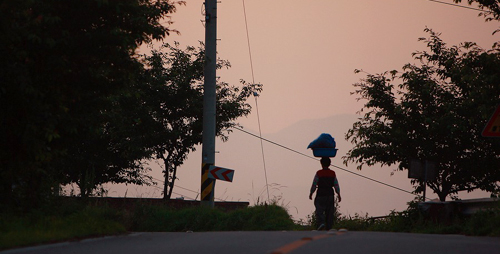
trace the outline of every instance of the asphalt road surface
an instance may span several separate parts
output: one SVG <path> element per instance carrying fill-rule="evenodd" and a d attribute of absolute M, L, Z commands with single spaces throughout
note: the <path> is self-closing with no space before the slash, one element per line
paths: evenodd
<path fill-rule="evenodd" d="M 409 254 L 430 254 L 434 253 L 439 254 L 451 253 L 458 254 L 500 254 L 500 238 L 486 237 L 470 237 L 459 235 L 441 235 L 419 234 L 372 232 L 338 232 L 298 231 L 282 232 L 274 231 L 272 232 L 194 232 L 176 233 L 172 232 L 158 233 L 133 233 L 128 235 L 107 237 L 10 250 L 0 252 L 0 254 L 22 253 L 31 254 L 134 254 L 167 254 L 171 253 L 186 254 L 212 253 L 217 254 L 249 254 L 260 253 L 267 254 L 271 253 L 278 254 L 304 254 L 308 253 L 319 254 L 325 253 L 382 254 L 400 253 Z"/>

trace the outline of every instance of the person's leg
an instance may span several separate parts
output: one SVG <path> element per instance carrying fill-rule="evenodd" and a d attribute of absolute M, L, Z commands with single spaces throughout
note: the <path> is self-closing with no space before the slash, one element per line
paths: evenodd
<path fill-rule="evenodd" d="M 316 197 L 314 201 L 314 204 L 316 209 L 315 214 L 316 212 L 316 221 L 318 230 L 325 226 L 325 219 L 326 203 L 325 205 L 326 199 L 323 197 Z"/>
<path fill-rule="evenodd" d="M 333 226 L 334 214 L 334 197 L 332 196 L 328 196 L 330 197 L 326 197 L 325 204 L 325 209 L 326 221 L 325 219 L 326 225 L 326 230 L 330 230 Z"/>

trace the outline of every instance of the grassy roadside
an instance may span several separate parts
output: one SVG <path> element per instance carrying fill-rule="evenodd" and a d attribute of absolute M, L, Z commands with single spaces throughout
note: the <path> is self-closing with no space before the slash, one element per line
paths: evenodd
<path fill-rule="evenodd" d="M 368 215 L 364 216 L 357 215 L 351 216 L 339 216 L 335 226 L 339 228 L 347 228 L 353 231 L 375 231 L 400 232 L 438 234 L 460 234 L 474 236 L 483 236 L 500 237 L 500 203 L 494 208 L 486 210 L 480 211 L 468 217 L 462 216 L 457 216 L 445 221 L 439 221 L 431 219 L 421 213 L 417 208 L 416 203 L 410 203 L 408 209 L 402 212 L 393 212 L 387 217 L 380 219 L 371 219 Z"/>
<path fill-rule="evenodd" d="M 259 205 L 243 209 L 226 212 L 217 209 L 213 209 L 202 207 L 194 207 L 177 210 L 164 209 L 160 207 L 148 206 L 137 208 L 134 213 L 131 220 L 127 220 L 132 223 L 129 227 L 132 231 L 161 231 L 174 232 L 197 231 L 252 231 L 261 230 L 265 231 L 274 230 L 292 230 L 296 226 L 290 216 L 284 208 L 276 205 Z"/>
<path fill-rule="evenodd" d="M 38 212 L 28 214 L 18 215 L 7 213 L 0 214 L 0 250 L 14 247 L 35 245 L 45 243 L 59 242 L 65 240 L 72 240 L 84 238 L 125 233 L 127 230 L 121 222 L 115 217 L 117 212 L 107 208 L 91 207 L 85 207 L 81 210 L 65 214 L 52 213 L 46 214 Z"/>
<path fill-rule="evenodd" d="M 267 231 L 276 230 L 293 230 L 297 227 L 285 209 L 277 205 L 259 205 L 247 208 L 227 212 L 220 210 L 197 206 L 183 209 L 170 209 L 166 207 L 137 204 L 134 209 L 118 209 L 105 206 L 101 206 L 78 204 L 72 204 L 66 207 L 55 210 L 40 210 L 24 214 L 10 213 L 0 213 L 0 250 L 18 247 L 72 240 L 90 237 L 121 234 L 126 232 L 143 231 L 183 232 L 190 231 L 252 231 L 259 230 Z"/>
<path fill-rule="evenodd" d="M 113 235 L 136 231 L 163 232 L 212 231 L 253 231 L 260 230 L 264 231 L 281 230 L 313 230 L 314 220 L 311 215 L 307 221 L 299 223 L 293 221 L 284 207 L 274 204 L 270 205 L 262 204 L 242 209 L 227 212 L 217 209 L 212 209 L 199 206 L 181 209 L 175 209 L 147 204 L 138 204 L 132 209 L 120 209 L 99 205 L 74 202 L 26 213 L 6 212 L 0 212 L 0 250 L 18 247 L 57 242 L 108 235 Z M 346 228 L 351 231 L 379 231 L 446 234 L 461 234 L 479 236 L 491 236 L 500 237 L 500 202 L 497 208 L 479 212 L 468 218 L 456 218 L 445 223 L 434 222 L 427 219 L 413 206 L 402 212 L 393 212 L 386 218 L 374 220 L 367 216 L 343 216 L 338 213 L 334 228 Z"/>

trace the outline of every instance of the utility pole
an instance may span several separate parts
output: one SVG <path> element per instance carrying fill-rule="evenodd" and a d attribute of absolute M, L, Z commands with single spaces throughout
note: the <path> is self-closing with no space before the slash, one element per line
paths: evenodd
<path fill-rule="evenodd" d="M 203 130 L 202 149 L 201 192 L 201 205 L 204 206 L 214 207 L 214 199 L 215 179 L 208 178 L 209 168 L 215 164 L 215 147 L 216 125 L 216 47 L 217 35 L 216 31 L 217 25 L 217 0 L 205 0 L 205 55 L 204 78 L 203 114 Z"/>

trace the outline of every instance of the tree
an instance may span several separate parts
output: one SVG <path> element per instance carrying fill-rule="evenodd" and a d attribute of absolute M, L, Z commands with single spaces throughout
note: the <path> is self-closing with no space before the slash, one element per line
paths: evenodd
<path fill-rule="evenodd" d="M 478 4 L 480 9 L 485 10 L 478 15 L 484 17 L 486 21 L 494 21 L 492 20 L 500 21 L 500 0 L 467 0 L 468 4 L 470 5 L 474 3 Z M 461 0 L 452 0 L 456 3 L 459 3 L 463 1 Z M 500 31 L 500 29 L 496 29 L 493 33 L 494 34 Z"/>
<path fill-rule="evenodd" d="M 151 147 L 156 159 L 163 161 L 165 178 L 164 193 L 164 199 L 170 199 L 175 184 L 177 169 L 185 160 L 188 154 L 195 150 L 195 146 L 202 142 L 203 87 L 204 47 L 188 47 L 184 50 L 179 49 L 179 43 L 173 45 L 165 44 L 158 50 L 153 50 L 151 55 L 144 58 L 149 68 L 146 73 L 141 90 L 143 94 L 142 100 L 139 104 L 148 112 L 150 126 L 148 133 Z M 251 108 L 246 102 L 247 98 L 253 94 L 261 91 L 261 84 L 248 84 L 242 81 L 243 85 L 241 89 L 223 82 L 217 81 L 217 121 L 216 132 L 223 140 L 227 140 L 228 129 L 238 124 L 233 121 L 242 116 L 249 115 Z M 218 69 L 230 67 L 230 62 L 218 59 L 217 64 Z"/>
<path fill-rule="evenodd" d="M 136 171 L 121 171 L 143 155 L 134 154 L 129 158 L 125 148 L 126 142 L 115 143 L 114 148 L 123 147 L 121 151 L 109 151 L 110 136 L 104 137 L 110 130 L 105 126 L 116 126 L 119 122 L 109 123 L 118 118 L 110 118 L 107 114 L 112 108 L 118 95 L 135 93 L 130 89 L 144 68 L 135 55 L 137 47 L 154 39 L 161 39 L 173 31 L 167 26 L 172 22 L 163 20 L 175 10 L 175 5 L 183 2 L 136 0 L 86 0 L 64 1 L 49 0 L 45 1 L 29 0 L 23 1 L 7 0 L 0 3 L 0 54 L 0 79 L 2 83 L 0 91 L 1 119 L 0 189 L 1 203 L 11 202 L 15 198 L 26 200 L 28 204 L 35 204 L 42 196 L 50 194 L 52 188 L 60 183 L 71 182 L 78 176 L 83 177 L 99 172 L 110 181 L 134 180 Z M 89 180 L 80 180 L 82 187 Z"/>
<path fill-rule="evenodd" d="M 433 161 L 437 164 L 438 176 L 427 184 L 444 201 L 450 194 L 453 198 L 458 192 L 479 189 L 492 192 L 499 190 L 500 172 L 500 142 L 494 139 L 481 137 L 481 133 L 489 118 L 500 101 L 500 50 L 498 43 L 490 50 L 485 50 L 473 43 L 463 43 L 458 46 L 449 47 L 439 38 L 439 34 L 427 29 L 430 38 L 421 38 L 431 51 L 415 52 L 414 56 L 421 64 L 408 64 L 403 67 L 403 72 L 392 71 L 374 75 L 368 74 L 366 79 L 354 85 L 360 100 L 368 100 L 362 111 L 365 115 L 346 133 L 346 139 L 351 141 L 354 146 L 343 159 L 345 163 L 352 162 L 360 163 L 358 169 L 378 163 L 385 165 L 399 164 L 398 170 L 408 170 L 410 158 Z M 421 193 L 423 189 L 423 180 L 411 180 L 415 187 L 415 193 Z"/>
<path fill-rule="evenodd" d="M 481 15 L 486 17 L 487 21 L 496 20 L 500 20 L 500 0 L 467 0 L 468 4 L 470 5 L 474 3 L 478 4 L 480 9 L 486 9 Z M 461 0 L 452 0 L 456 3 L 459 3 L 463 1 Z"/>

